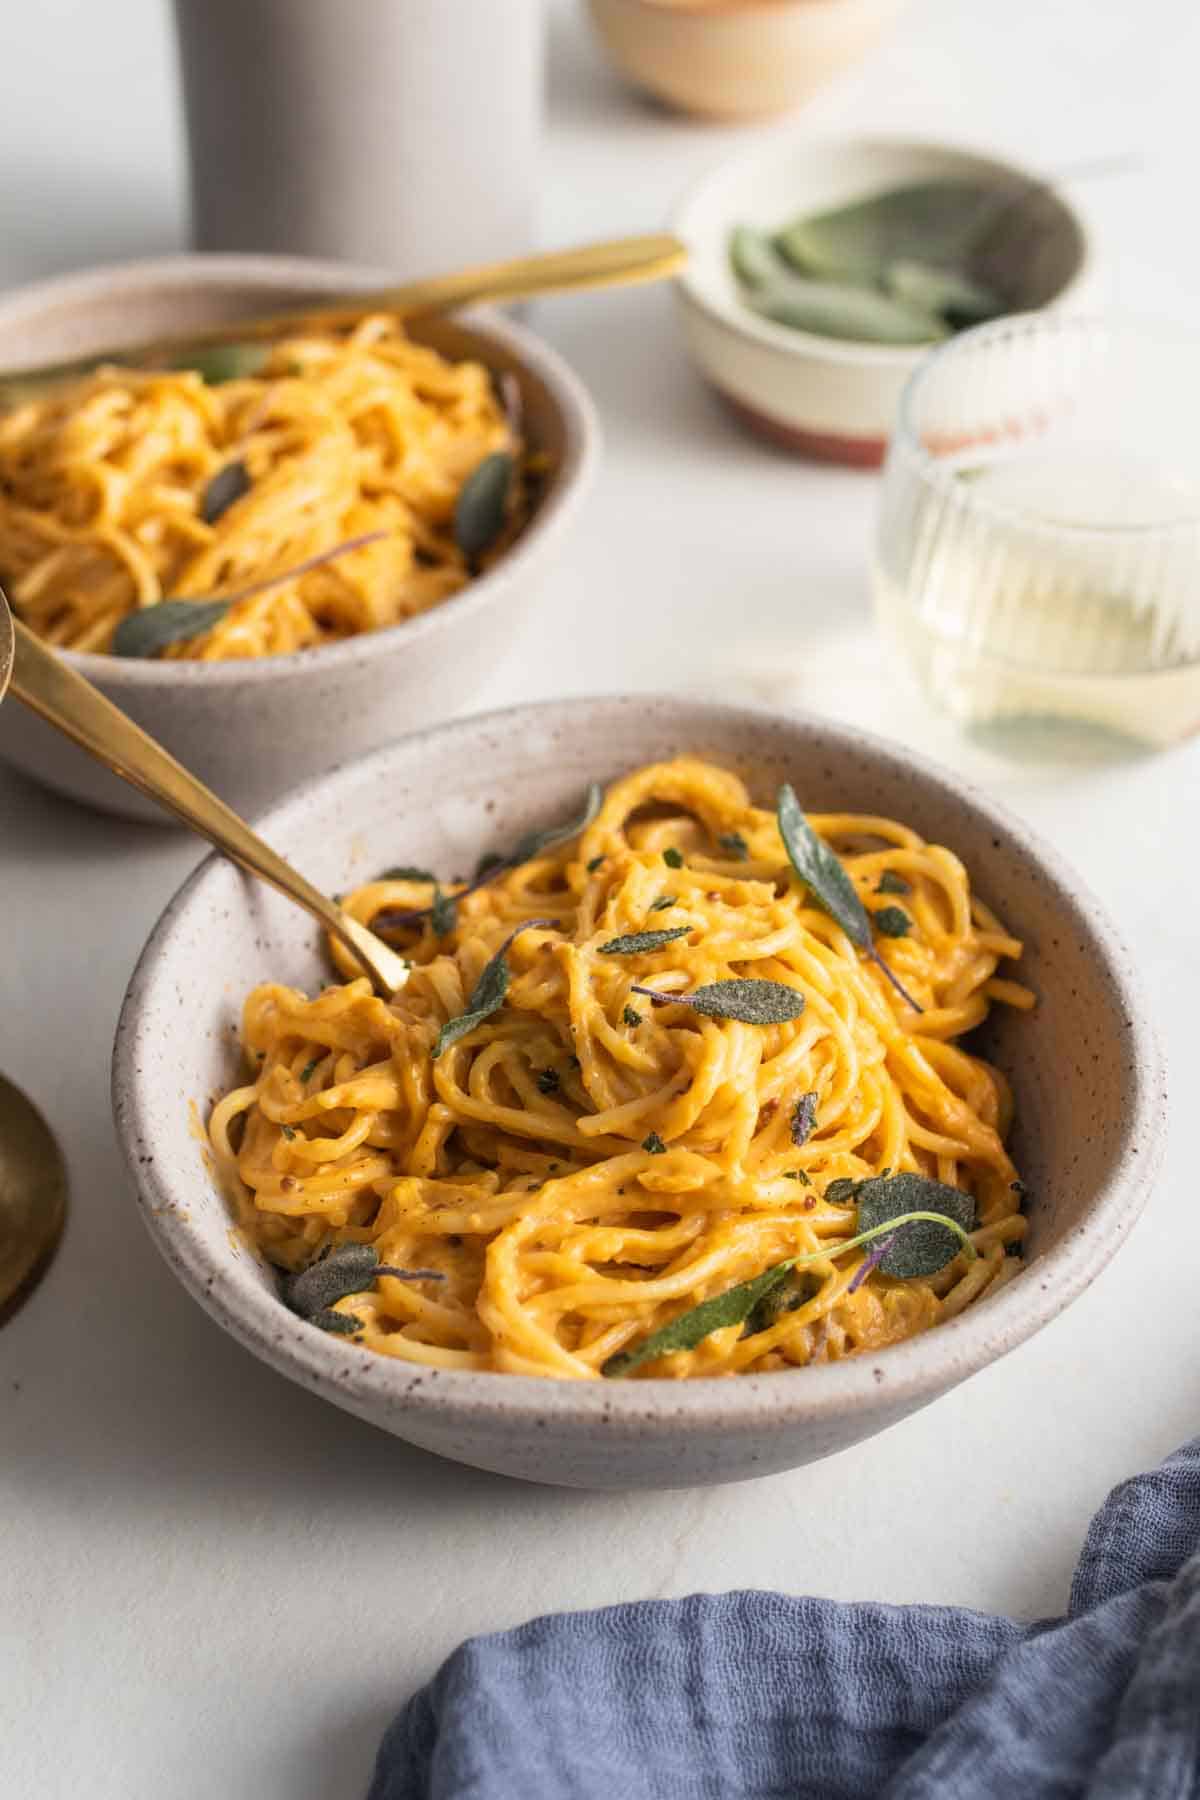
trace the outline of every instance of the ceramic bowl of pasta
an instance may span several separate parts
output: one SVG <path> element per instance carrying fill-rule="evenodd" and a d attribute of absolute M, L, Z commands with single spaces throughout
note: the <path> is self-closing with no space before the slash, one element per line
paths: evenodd
<path fill-rule="evenodd" d="M 182 1282 L 225 1328 L 282 1373 L 391 1432 L 442 1455 L 528 1479 L 588 1487 L 684 1485 L 759 1475 L 825 1456 L 896 1421 L 1019 1344 L 1066 1307 L 1115 1252 L 1142 1207 L 1161 1147 L 1161 1069 L 1126 953 L 1076 876 L 1017 822 L 909 753 L 822 721 L 641 697 L 529 706 L 425 731 L 316 782 L 267 817 L 266 835 L 412 959 L 408 983 L 386 1004 L 347 961 L 331 962 L 304 915 L 217 859 L 203 865 L 168 908 L 137 968 L 119 1024 L 113 1080 L 117 1126 L 151 1233 Z"/>
<path fill-rule="evenodd" d="M 513 650 L 588 483 L 597 437 L 590 401 L 571 371 L 526 329 L 490 312 L 399 325 L 381 313 L 346 334 L 295 332 L 267 352 L 236 343 L 198 354 L 183 367 L 136 370 L 110 364 L 78 380 L 28 390 L 0 413 L 0 580 L 17 614 L 235 808 L 253 813 L 301 780 L 422 724 L 460 712 Z M 20 368 L 161 338 L 380 284 L 382 276 L 342 265 L 278 257 L 191 255 L 56 279 L 0 298 L 0 368 Z M 84 803 L 162 823 L 166 816 L 21 707 L 0 713 L 0 757 Z"/>
<path fill-rule="evenodd" d="M 671 223 L 692 254 L 676 286 L 686 346 L 701 375 L 754 433 L 800 455 L 866 468 L 880 465 L 904 386 L 924 354 L 955 331 L 994 316 L 1083 301 L 1096 281 L 1091 229 L 1076 200 L 1032 168 L 959 146 L 885 136 L 829 140 L 787 137 L 768 141 L 716 168 L 685 195 Z"/>

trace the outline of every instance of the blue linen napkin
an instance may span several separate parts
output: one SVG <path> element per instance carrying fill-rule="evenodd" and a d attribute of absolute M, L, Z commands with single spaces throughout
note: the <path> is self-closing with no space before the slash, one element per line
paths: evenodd
<path fill-rule="evenodd" d="M 965 1609 L 842 1603 L 751 1591 L 636 1604 L 546 1618 L 463 1645 L 393 1722 L 382 1743 L 368 1800 L 870 1800 L 989 1800 L 1014 1794 L 1022 1800 L 1183 1800 L 1200 1796 L 1200 1443 L 1199 1437 L 1157 1469 L 1118 1486 L 1092 1521 L 1074 1579 L 1067 1617 L 1026 1625 Z"/>

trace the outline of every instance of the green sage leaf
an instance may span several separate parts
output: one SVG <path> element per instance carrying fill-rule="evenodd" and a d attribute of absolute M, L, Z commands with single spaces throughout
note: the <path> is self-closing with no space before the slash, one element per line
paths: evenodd
<path fill-rule="evenodd" d="M 799 991 L 785 984 L 754 978 L 732 978 L 703 986 L 688 993 L 665 992 L 643 984 L 631 983 L 631 991 L 645 995 L 658 1005 L 681 1005 L 690 1007 L 705 1016 L 761 1025 L 791 1022 L 801 1016 L 805 1007 L 805 998 Z"/>
<path fill-rule="evenodd" d="M 558 1071 L 552 1068 L 545 1068 L 538 1072 L 536 1082 L 537 1088 L 541 1094 L 546 1095 L 557 1093 L 560 1089 L 561 1079 Z"/>
<path fill-rule="evenodd" d="M 166 599 L 128 614 L 117 625 L 112 644 L 113 653 L 121 657 L 153 658 L 175 643 L 186 641 L 208 631 L 225 617 L 233 603 L 229 600 Z"/>
<path fill-rule="evenodd" d="M 790 276 L 748 294 L 746 303 L 755 313 L 779 325 L 828 338 L 865 343 L 915 345 L 935 342 L 949 335 L 949 328 L 938 315 L 870 288 L 824 280 Z"/>
<path fill-rule="evenodd" d="M 768 233 L 743 225 L 737 225 L 731 233 L 729 243 L 730 262 L 737 279 L 751 289 L 762 288 L 777 280 L 786 268 Z"/>
<path fill-rule="evenodd" d="M 212 525 L 233 505 L 248 493 L 253 485 L 245 464 L 239 460 L 234 460 L 221 467 L 206 485 L 201 501 L 201 515 L 205 523 Z"/>
<path fill-rule="evenodd" d="M 905 258 L 941 268 L 965 268 L 982 226 L 993 216 L 997 202 L 997 188 L 973 181 L 934 179 L 892 187 L 839 206 L 797 218 L 774 236 L 774 245 L 787 262 L 804 273 L 843 280 L 881 284 L 890 265 Z"/>
<path fill-rule="evenodd" d="M 701 1303 L 654 1332 L 638 1346 L 615 1354 L 604 1363 L 601 1373 L 607 1377 L 625 1376 L 645 1363 L 677 1351 L 694 1349 L 707 1337 L 719 1329 L 744 1322 L 763 1298 L 781 1284 L 794 1264 L 790 1259 L 776 1265 L 755 1278 Z"/>
<path fill-rule="evenodd" d="M 270 355 L 270 347 L 264 344 L 250 343 L 230 343 L 216 345 L 187 352 L 174 366 L 180 370 L 191 370 L 199 374 L 206 385 L 219 385 L 225 382 L 249 377 L 258 374 Z"/>
<path fill-rule="evenodd" d="M 406 865 L 388 867 L 376 879 L 380 881 L 391 880 L 435 884 L 438 879 L 433 872 L 418 867 Z"/>
<path fill-rule="evenodd" d="M 602 805 L 603 791 L 599 784 L 594 782 L 589 785 L 583 806 L 579 813 L 561 824 L 529 832 L 519 839 L 509 858 L 501 860 L 516 864 L 531 860 L 547 850 L 561 845 L 580 835 L 594 820 Z"/>
<path fill-rule="evenodd" d="M 669 867 L 676 870 L 683 868 L 685 860 L 681 851 L 675 847 L 670 847 L 663 851 L 663 862 Z"/>
<path fill-rule="evenodd" d="M 769 1291 L 757 1304 L 747 1319 L 743 1336 L 753 1335 L 769 1329 L 789 1312 L 798 1310 L 818 1294 L 823 1284 L 821 1278 L 810 1272 L 801 1272 L 793 1269 L 790 1276 Z"/>
<path fill-rule="evenodd" d="M 860 950 L 870 950 L 871 932 L 868 916 L 851 879 L 834 851 L 815 833 L 805 817 L 791 786 L 785 783 L 778 791 L 777 816 L 780 835 L 794 870 L 807 887 L 817 905 L 831 917 Z"/>
<path fill-rule="evenodd" d="M 536 919 L 524 922 L 516 927 L 485 967 L 470 997 L 465 1011 L 442 1026 L 432 1051 L 433 1060 L 438 1059 L 446 1049 L 470 1033 L 503 1005 L 510 983 L 510 974 L 506 960 L 507 951 L 522 932 L 531 928 L 554 929 L 556 920 Z"/>
<path fill-rule="evenodd" d="M 608 955 L 625 955 L 646 954 L 659 950 L 669 943 L 688 936 L 691 930 L 690 925 L 672 928 L 627 934 L 614 937 L 598 947 L 599 954 Z"/>
<path fill-rule="evenodd" d="M 659 896 L 649 907 L 649 912 L 653 913 L 669 909 L 678 904 L 679 896 L 672 894 Z"/>
<path fill-rule="evenodd" d="M 307 1268 L 283 1278 L 283 1299 L 291 1310 L 311 1320 L 350 1295 L 367 1291 L 382 1273 L 403 1280 L 444 1280 L 438 1272 L 425 1269 L 405 1270 L 382 1264 L 373 1245 L 349 1242 L 332 1246 Z M 326 1329 L 343 1330 L 342 1326 L 325 1325 Z"/>
<path fill-rule="evenodd" d="M 739 832 L 735 831 L 728 833 L 720 834 L 717 839 L 718 846 L 725 851 L 735 860 L 746 860 L 749 853 L 749 847 L 746 838 Z"/>
<path fill-rule="evenodd" d="M 498 451 L 485 456 L 466 479 L 461 488 L 455 506 L 453 532 L 456 544 L 468 559 L 475 560 L 494 543 L 504 526 L 508 500 L 515 473 L 515 459 L 507 451 Z"/>
<path fill-rule="evenodd" d="M 641 1147 L 647 1154 L 658 1155 L 665 1154 L 667 1149 L 665 1142 L 657 1132 L 651 1131 L 643 1141 Z"/>
<path fill-rule="evenodd" d="M 442 890 L 439 885 L 435 890 L 433 901 L 430 910 L 430 924 L 434 937 L 441 938 L 450 934 L 455 928 L 457 921 L 457 906 L 456 899 Z"/>
<path fill-rule="evenodd" d="M 912 927 L 912 920 L 901 907 L 888 906 L 875 911 L 872 917 L 872 924 L 878 933 L 891 938 L 901 938 L 907 936 Z"/>
<path fill-rule="evenodd" d="M 939 316 L 952 326 L 961 328 L 999 316 L 1006 310 L 1005 303 L 995 291 L 953 269 L 941 268 L 909 258 L 902 258 L 888 265 L 884 273 L 884 286 L 890 295 L 927 313 Z"/>
<path fill-rule="evenodd" d="M 911 884 L 896 872 L 891 870 L 885 870 L 881 875 L 875 892 L 890 894 L 905 895 L 911 892 Z"/>
<path fill-rule="evenodd" d="M 966 1233 L 975 1228 L 975 1205 L 971 1196 L 959 1189 L 913 1172 L 903 1172 L 894 1175 L 869 1178 L 856 1185 L 858 1233 L 873 1231 L 905 1215 L 917 1212 L 944 1215 Z M 879 1263 L 883 1273 L 903 1280 L 937 1273 L 962 1250 L 962 1238 L 950 1228 L 925 1218 L 899 1227 L 896 1240 Z"/>

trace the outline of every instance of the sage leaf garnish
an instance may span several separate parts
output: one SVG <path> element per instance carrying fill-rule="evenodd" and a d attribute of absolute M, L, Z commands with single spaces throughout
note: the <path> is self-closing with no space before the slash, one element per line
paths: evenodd
<path fill-rule="evenodd" d="M 892 297 L 944 318 L 952 327 L 961 328 L 999 316 L 1006 310 L 1004 302 L 994 290 L 953 269 L 941 268 L 910 258 L 902 258 L 888 265 L 883 276 L 884 287 Z"/>
<path fill-rule="evenodd" d="M 167 599 L 126 615 L 117 625 L 112 644 L 114 654 L 125 657 L 151 658 L 170 646 L 203 634 L 225 618 L 233 602 L 229 600 L 203 601 Z"/>
<path fill-rule="evenodd" d="M 515 473 L 515 459 L 508 451 L 498 451 L 485 456 L 464 481 L 456 502 L 453 525 L 454 541 L 468 560 L 475 560 L 486 551 L 500 534 L 505 521 L 508 500 Z"/>
<path fill-rule="evenodd" d="M 732 1288 L 697 1305 L 653 1333 L 638 1346 L 615 1354 L 604 1363 L 601 1372 L 606 1377 L 625 1376 L 645 1363 L 677 1351 L 694 1349 L 707 1337 L 719 1329 L 744 1322 L 763 1298 L 781 1284 L 793 1265 L 791 1260 L 782 1262 L 755 1278 Z"/>
<path fill-rule="evenodd" d="M 642 984 L 631 983 L 631 991 L 645 995 L 658 1005 L 686 1005 L 706 1016 L 730 1019 L 752 1024 L 766 1025 L 790 1022 L 800 1017 L 805 1007 L 805 997 L 799 991 L 784 984 L 757 978 L 733 978 L 702 986 L 689 994 L 664 992 Z"/>
<path fill-rule="evenodd" d="M 476 865 L 472 881 L 481 882 L 504 866 L 504 859 L 498 852 L 490 851 L 480 856 Z"/>
<path fill-rule="evenodd" d="M 195 371 L 207 385 L 219 385 L 225 382 L 252 376 L 260 372 L 270 353 L 270 347 L 264 344 L 248 343 L 229 343 L 216 345 L 188 352 L 185 359 L 174 364 L 175 369 Z"/>
<path fill-rule="evenodd" d="M 990 220 L 1000 197 L 996 186 L 968 181 L 935 179 L 889 188 L 847 204 L 797 218 L 774 236 L 774 247 L 797 271 L 840 280 L 882 283 L 889 268 L 902 259 L 917 260 L 938 270 L 964 267 L 985 220 Z"/>
<path fill-rule="evenodd" d="M 641 1025 L 642 1021 L 642 1015 L 629 1005 L 625 1005 L 622 1016 L 623 1022 L 630 1027 L 636 1027 Z"/>
<path fill-rule="evenodd" d="M 857 1187 L 858 1232 L 875 1229 L 911 1215 L 922 1214 L 921 1221 L 905 1225 L 897 1231 L 895 1243 L 879 1261 L 883 1274 L 903 1279 L 935 1274 L 962 1249 L 962 1234 L 975 1228 L 975 1205 L 971 1196 L 959 1189 L 913 1172 L 903 1172 L 889 1176 L 868 1178 Z M 944 1215 L 958 1230 L 932 1219 L 931 1215 Z"/>
<path fill-rule="evenodd" d="M 589 875 L 595 873 L 602 865 L 606 858 L 602 855 L 598 855 L 589 860 L 586 866 L 586 871 Z"/>
<path fill-rule="evenodd" d="M 650 913 L 666 910 L 678 904 L 678 896 L 673 894 L 659 896 L 649 907 Z"/>
<path fill-rule="evenodd" d="M 528 832 L 520 839 L 509 856 L 501 860 L 510 864 L 519 864 L 532 859 L 580 835 L 593 822 L 601 807 L 604 792 L 598 783 L 593 782 L 588 787 L 583 806 L 578 814 L 561 824 Z"/>
<path fill-rule="evenodd" d="M 380 881 L 391 880 L 435 884 L 438 879 L 433 872 L 417 867 L 405 865 L 388 867 L 376 878 Z"/>
<path fill-rule="evenodd" d="M 343 1314 L 331 1309 L 322 1309 L 317 1312 L 307 1316 L 309 1322 L 330 1333 L 340 1335 L 354 1335 L 363 1328 L 363 1321 L 355 1315 Z"/>
<path fill-rule="evenodd" d="M 306 1319 L 313 1320 L 343 1298 L 368 1290 L 380 1275 L 390 1275 L 402 1280 L 444 1280 L 439 1272 L 427 1269 L 405 1270 L 380 1263 L 378 1253 L 373 1245 L 348 1242 L 332 1246 L 303 1271 L 283 1277 L 283 1299 L 290 1309 Z M 323 1328 L 341 1331 L 346 1327 L 327 1325 Z M 359 1329 L 359 1322 L 352 1320 L 351 1329 Z"/>
<path fill-rule="evenodd" d="M 746 300 L 752 311 L 776 324 L 822 337 L 857 342 L 905 345 L 929 344 L 949 336 L 949 328 L 939 315 L 914 304 L 867 287 L 859 287 L 848 283 L 781 274 L 773 284 L 751 291 Z"/>
<path fill-rule="evenodd" d="M 659 950 L 669 943 L 689 935 L 691 926 L 671 928 L 619 935 L 598 946 L 598 953 L 606 955 L 625 955 L 646 954 Z"/>
<path fill-rule="evenodd" d="M 887 1234 L 897 1239 L 879 1265 L 902 1279 L 937 1271 L 926 1267 L 888 1268 L 888 1263 L 928 1261 L 933 1253 L 932 1247 L 922 1259 L 907 1256 L 903 1241 L 913 1229 L 931 1226 L 938 1240 L 948 1239 L 954 1247 L 942 1256 L 939 1243 L 937 1269 L 961 1251 L 972 1262 L 977 1255 L 964 1223 L 941 1206 L 936 1210 L 919 1210 L 892 1215 L 856 1233 L 853 1237 L 783 1261 L 755 1278 L 697 1305 L 657 1331 L 635 1348 L 617 1353 L 601 1367 L 604 1376 L 624 1376 L 642 1364 L 675 1351 L 693 1349 L 712 1332 L 747 1319 L 762 1300 L 781 1284 L 788 1272 L 815 1262 L 830 1260 Z M 909 1179 L 930 1189 L 944 1186 L 919 1176 L 874 1178 L 874 1186 L 891 1187 L 897 1181 Z M 973 1204 L 960 1190 L 946 1188 L 944 1192 L 968 1203 L 973 1222 Z M 864 1188 L 873 1182 L 857 1184 Z"/>
<path fill-rule="evenodd" d="M 297 1135 L 295 1130 L 290 1124 L 283 1124 L 281 1127 L 282 1134 L 285 1140 L 292 1141 Z"/>
<path fill-rule="evenodd" d="M 894 1231 L 878 1240 L 856 1271 L 846 1289 L 848 1295 L 856 1292 L 888 1254 L 897 1240 L 898 1232 Z"/>
<path fill-rule="evenodd" d="M 132 657 L 153 657 L 172 644 L 200 635 L 217 624 L 234 605 L 302 575 L 339 557 L 362 548 L 388 535 L 388 531 L 376 530 L 345 541 L 313 556 L 292 567 L 257 581 L 218 599 L 165 599 L 126 615 L 117 625 L 112 644 L 113 654 Z"/>
<path fill-rule="evenodd" d="M 746 1321 L 743 1336 L 753 1335 L 769 1329 L 783 1316 L 799 1309 L 819 1293 L 822 1285 L 821 1279 L 811 1272 L 797 1273 L 793 1271 L 792 1276 L 771 1289 L 757 1304 Z"/>
<path fill-rule="evenodd" d="M 811 1180 L 807 1173 L 803 1170 L 793 1170 L 789 1171 L 784 1171 L 784 1178 L 793 1180 L 798 1182 L 807 1188 L 812 1186 Z"/>
<path fill-rule="evenodd" d="M 890 938 L 901 938 L 907 935 L 911 929 L 912 921 L 908 914 L 900 907 L 889 906 L 876 910 L 871 921 L 876 931 Z"/>
<path fill-rule="evenodd" d="M 244 462 L 235 459 L 220 468 L 205 487 L 201 502 L 201 515 L 205 523 L 212 525 L 234 504 L 250 491 L 252 483 Z"/>
<path fill-rule="evenodd" d="M 430 924 L 434 936 L 438 938 L 444 937 L 453 931 L 457 922 L 457 906 L 455 898 L 445 893 L 441 888 L 437 886 L 430 910 Z"/>
<path fill-rule="evenodd" d="M 881 875 L 875 891 L 883 894 L 906 895 L 911 892 L 911 884 L 896 872 L 891 870 L 885 870 Z"/>
<path fill-rule="evenodd" d="M 317 1067 L 320 1059 L 314 1058 L 305 1065 L 300 1074 L 299 1078 L 302 1083 L 306 1083 L 311 1078 Z"/>
<path fill-rule="evenodd" d="M 746 860 L 749 853 L 749 847 L 746 839 L 740 832 L 735 831 L 728 833 L 720 834 L 717 839 L 718 846 L 736 860 Z"/>
<path fill-rule="evenodd" d="M 837 1178 L 826 1185 L 823 1198 L 830 1203 L 843 1206 L 853 1204 L 863 1182 L 852 1178 Z"/>
<path fill-rule="evenodd" d="M 665 1154 L 667 1149 L 665 1142 L 657 1132 L 651 1131 L 643 1141 L 641 1147 L 647 1154 L 658 1155 Z"/>
<path fill-rule="evenodd" d="M 557 922 L 551 919 L 535 919 L 526 921 L 516 927 L 485 967 L 470 997 L 465 1011 L 442 1026 L 432 1051 L 433 1060 L 438 1059 L 446 1049 L 466 1036 L 502 1006 L 510 986 L 510 974 L 506 960 L 507 951 L 522 932 L 532 928 L 553 929 Z"/>
<path fill-rule="evenodd" d="M 677 847 L 668 847 L 662 854 L 664 863 L 669 867 L 677 870 L 684 867 L 684 858 L 682 853 Z"/>
<path fill-rule="evenodd" d="M 852 881 L 835 852 L 816 834 L 808 823 L 790 784 L 782 784 L 777 795 L 777 819 L 780 835 L 794 870 L 807 887 L 817 905 L 835 921 L 859 950 L 867 954 L 911 1008 L 919 1014 L 922 1010 L 874 949 L 869 917 Z"/>
<path fill-rule="evenodd" d="M 538 1072 L 536 1082 L 539 1092 L 546 1096 L 558 1092 L 560 1088 L 560 1076 L 557 1070 L 550 1068 L 546 1068 Z"/>
<path fill-rule="evenodd" d="M 793 1144 L 801 1148 L 811 1134 L 816 1122 L 816 1113 L 817 1093 L 810 1091 L 802 1095 L 796 1102 L 790 1118 L 790 1133 Z"/>

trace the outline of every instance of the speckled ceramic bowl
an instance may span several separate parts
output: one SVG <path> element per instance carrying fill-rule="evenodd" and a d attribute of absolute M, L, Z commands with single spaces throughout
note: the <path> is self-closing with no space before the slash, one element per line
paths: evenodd
<path fill-rule="evenodd" d="M 998 1013 L 987 1051 L 1013 1079 L 1018 1111 L 1016 1157 L 1032 1188 L 1028 1265 L 1013 1281 L 954 1321 L 885 1352 L 804 1370 L 682 1383 L 654 1379 L 585 1383 L 422 1369 L 375 1355 L 299 1321 L 280 1302 L 271 1272 L 233 1244 L 225 1204 L 209 1174 L 193 1120 L 238 1074 L 234 1033 L 244 992 L 267 977 L 313 989 L 326 969 L 311 922 L 279 896 L 210 858 L 172 901 L 140 960 L 121 1015 L 114 1060 L 115 1120 L 150 1232 L 185 1287 L 245 1347 L 289 1377 L 386 1430 L 452 1459 L 542 1482 L 588 1487 L 678 1486 L 748 1478 L 822 1458 L 894 1423 L 1021 1343 L 1069 1305 L 1117 1251 L 1149 1193 L 1163 1141 L 1163 1082 L 1157 1047 L 1125 949 L 1073 872 L 1014 819 L 907 751 L 824 721 L 642 696 L 534 705 L 424 731 L 309 785 L 261 821 L 262 834 L 328 890 L 343 890 L 396 860 L 449 869 L 567 810 L 587 781 L 691 749 L 736 766 L 768 804 L 781 778 L 793 780 L 807 807 L 893 813 L 964 857 L 977 889 L 1028 944 L 1023 973 L 1041 996 L 1034 1016 Z"/>
<path fill-rule="evenodd" d="M 457 596 L 403 624 L 315 650 L 271 658 L 222 662 L 135 660 L 69 652 L 67 660 L 242 814 L 254 812 L 324 769 L 420 726 L 460 712 L 519 645 L 522 627 L 555 563 L 570 521 L 590 481 L 599 433 L 587 393 L 566 365 L 527 330 L 488 310 L 455 317 L 412 322 L 412 335 L 453 358 L 476 357 L 498 371 L 512 370 L 521 384 L 529 438 L 551 455 L 552 472 L 535 516 L 506 557 Z M 52 361 L 98 348 L 142 341 L 380 284 L 390 278 L 376 271 L 298 258 L 194 254 L 66 276 L 0 297 L 0 368 Z M 165 825 L 171 819 L 22 707 L 9 703 L 0 712 L 0 757 L 43 783 L 91 806 Z"/>
<path fill-rule="evenodd" d="M 1013 194 L 1039 188 L 1040 172 L 959 146 L 897 138 L 869 137 L 835 140 L 776 136 L 714 170 L 687 194 L 672 221 L 672 229 L 690 246 L 691 258 L 677 285 L 686 345 L 701 373 L 749 427 L 784 448 L 810 457 L 869 468 L 881 463 L 903 388 L 927 347 L 846 342 L 784 327 L 762 318 L 744 304 L 729 264 L 729 234 L 739 223 L 773 231 L 797 215 L 848 202 L 891 187 L 929 179 L 980 180 Z M 1040 230 L 1014 258 L 1014 309 L 1025 310 L 1080 300 L 1095 291 L 1091 233 L 1073 198 L 1041 190 L 1038 199 Z"/>

